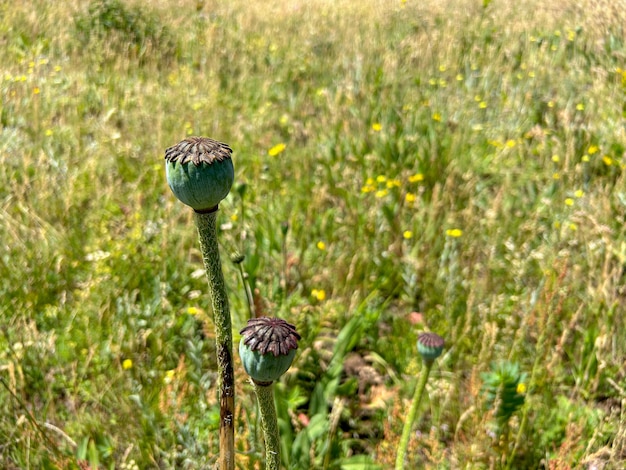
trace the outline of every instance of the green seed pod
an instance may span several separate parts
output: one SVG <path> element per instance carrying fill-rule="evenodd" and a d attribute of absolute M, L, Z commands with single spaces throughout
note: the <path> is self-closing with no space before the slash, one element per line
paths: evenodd
<path fill-rule="evenodd" d="M 422 357 L 423 360 L 430 363 L 440 356 L 443 350 L 445 342 L 439 335 L 429 332 L 419 334 L 417 345 L 418 351 Z"/>
<path fill-rule="evenodd" d="M 197 212 L 211 212 L 217 209 L 219 202 L 228 195 L 234 180 L 234 169 L 231 157 L 232 149 L 226 144 L 204 137 L 190 137 L 167 149 L 165 155 L 167 181 L 172 191 L 180 201 L 191 207 Z"/>
<path fill-rule="evenodd" d="M 280 378 L 289 368 L 295 356 L 297 345 L 297 341 L 301 338 L 294 326 L 281 319 L 275 318 L 262 317 L 248 320 L 248 325 L 241 330 L 242 337 L 239 346 L 239 353 L 246 373 L 258 384 L 268 384 Z"/>

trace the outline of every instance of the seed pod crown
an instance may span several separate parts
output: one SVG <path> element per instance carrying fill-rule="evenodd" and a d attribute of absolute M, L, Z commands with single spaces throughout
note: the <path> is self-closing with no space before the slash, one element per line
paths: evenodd
<path fill-rule="evenodd" d="M 244 368 L 250 377 L 258 383 L 271 383 L 285 373 L 292 363 L 297 347 L 297 342 L 301 337 L 297 332 L 294 326 L 282 319 L 265 317 L 249 319 L 248 324 L 241 331 L 242 336 L 239 347 L 239 351 Z"/>
<path fill-rule="evenodd" d="M 190 137 L 165 150 L 165 155 L 167 180 L 171 189 L 178 199 L 198 212 L 210 212 L 216 209 L 220 201 L 228 195 L 234 180 L 234 169 L 231 158 L 232 150 L 227 144 L 205 137 Z"/>

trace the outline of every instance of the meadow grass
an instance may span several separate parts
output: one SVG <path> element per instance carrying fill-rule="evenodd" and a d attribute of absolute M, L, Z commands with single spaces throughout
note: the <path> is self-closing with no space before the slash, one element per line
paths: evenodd
<path fill-rule="evenodd" d="M 626 59 L 624 2 L 391 1 L 312 0 L 154 1 L 125 4 L 34 0 L 0 3 L 0 315 L 0 465 L 4 468 L 204 468 L 216 462 L 219 413 L 210 305 L 191 211 L 177 202 L 165 184 L 164 150 L 189 135 L 206 135 L 232 145 L 237 186 L 220 206 L 220 239 L 235 331 L 245 325 L 249 309 L 239 267 L 245 273 L 256 311 L 295 323 L 303 338 L 293 367 L 276 389 L 286 468 L 391 468 L 420 363 L 415 344 L 419 331 L 432 330 L 446 339 L 446 350 L 432 371 L 419 421 L 409 444 L 407 468 L 623 468 L 626 464 L 626 345 L 624 313 L 626 294 Z M 263 441 L 252 391 L 237 361 L 237 468 L 261 468 Z M 497 426 L 497 394 L 487 388 L 505 362 L 526 378 L 516 386 L 525 403 L 511 412 L 505 426 Z M 228 260 L 235 253 L 246 255 L 240 266 Z"/>

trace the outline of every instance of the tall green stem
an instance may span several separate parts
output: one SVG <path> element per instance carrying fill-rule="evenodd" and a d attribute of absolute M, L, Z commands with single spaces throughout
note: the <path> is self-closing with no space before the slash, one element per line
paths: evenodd
<path fill-rule="evenodd" d="M 397 454 L 395 469 L 400 470 L 404 469 L 404 464 L 411 432 L 424 391 L 433 362 L 434 361 L 423 361 L 424 367 L 421 373 L 420 378 L 415 390 L 413 399 L 409 413 L 405 422 Z"/>
<path fill-rule="evenodd" d="M 217 210 L 209 213 L 195 213 L 195 217 L 199 240 L 208 282 L 213 311 L 213 319 L 215 327 L 217 364 L 218 368 L 218 391 L 220 406 L 220 429 L 219 436 L 220 454 L 218 462 L 220 470 L 234 470 L 235 466 L 234 447 L 234 398 L 235 394 L 234 381 L 234 373 L 232 355 L 233 344 L 232 337 L 232 327 L 228 300 L 221 266 L 217 236 Z"/>
<path fill-rule="evenodd" d="M 248 306 L 249 314 L 249 318 L 256 318 L 256 311 L 254 303 L 254 299 L 245 271 L 244 271 L 242 263 L 238 263 L 240 274 L 244 288 L 245 293 Z"/>
<path fill-rule="evenodd" d="M 273 383 L 263 384 L 252 381 L 259 405 L 259 409 L 265 444 L 266 462 L 266 470 L 279 470 L 280 466 L 280 441 L 278 425 L 274 397 Z"/>

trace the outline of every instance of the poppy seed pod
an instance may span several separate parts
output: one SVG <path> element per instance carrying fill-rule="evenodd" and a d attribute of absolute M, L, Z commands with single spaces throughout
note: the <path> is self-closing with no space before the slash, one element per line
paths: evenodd
<path fill-rule="evenodd" d="M 190 137 L 167 149 L 165 153 L 167 182 L 172 191 L 180 201 L 191 207 L 197 212 L 211 212 L 217 209 L 218 203 L 228 195 L 234 180 L 234 169 L 231 157 L 232 149 L 226 144 L 204 137 Z"/>
<path fill-rule="evenodd" d="M 295 356 L 298 341 L 301 337 L 297 332 L 294 326 L 284 320 L 276 318 L 261 317 L 248 320 L 248 325 L 241 330 L 242 337 L 239 346 L 239 353 L 246 373 L 258 384 L 268 384 L 280 378 L 289 368 Z"/>
<path fill-rule="evenodd" d="M 440 356 L 444 347 L 444 340 L 437 334 L 429 332 L 419 334 L 417 345 L 418 351 L 424 361 L 431 362 Z"/>

